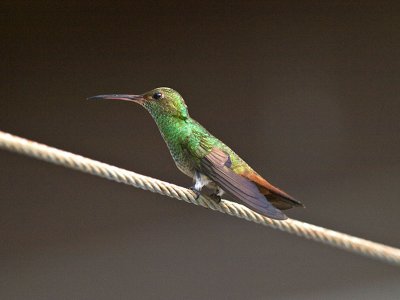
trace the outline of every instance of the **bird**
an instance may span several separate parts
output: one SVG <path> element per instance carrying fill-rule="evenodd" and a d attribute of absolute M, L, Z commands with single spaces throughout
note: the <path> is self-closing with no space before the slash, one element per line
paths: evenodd
<path fill-rule="evenodd" d="M 136 103 L 144 107 L 150 114 L 156 123 L 163 138 L 178 169 L 186 175 L 193 179 L 193 184 L 190 188 L 199 197 L 204 186 L 214 191 L 210 197 L 218 203 L 221 201 L 221 196 L 226 192 L 241 201 L 245 206 L 262 215 L 275 220 L 284 220 L 288 217 L 281 211 L 294 207 L 305 207 L 302 203 L 270 183 L 260 175 L 229 147 L 213 135 L 197 121 L 190 117 L 185 101 L 179 92 L 167 87 L 160 87 L 139 95 L 125 94 L 117 94 L 99 95 L 87 98 L 91 100 L 107 99 L 127 101 Z"/>

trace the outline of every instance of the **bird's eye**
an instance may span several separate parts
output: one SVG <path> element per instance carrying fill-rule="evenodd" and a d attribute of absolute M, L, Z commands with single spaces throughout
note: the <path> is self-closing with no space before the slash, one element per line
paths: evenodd
<path fill-rule="evenodd" d="M 163 98 L 163 94 L 159 92 L 157 92 L 153 94 L 152 98 L 156 100 L 159 100 Z"/>

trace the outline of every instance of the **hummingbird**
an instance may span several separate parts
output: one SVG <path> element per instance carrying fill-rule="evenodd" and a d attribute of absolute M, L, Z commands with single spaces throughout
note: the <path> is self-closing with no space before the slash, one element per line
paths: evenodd
<path fill-rule="evenodd" d="M 283 220 L 288 218 L 282 211 L 293 207 L 305 207 L 302 203 L 280 189 L 274 186 L 255 171 L 229 147 L 213 135 L 189 115 L 188 108 L 182 96 L 175 90 L 165 87 L 160 87 L 140 95 L 118 94 L 100 95 L 88 98 L 94 100 L 101 99 L 120 100 L 134 102 L 144 107 L 150 114 L 156 123 L 161 134 L 169 149 L 171 155 L 178 169 L 186 175 L 194 179 L 192 188 L 198 198 L 204 186 L 215 192 L 210 195 L 218 204 L 225 191 L 242 202 L 249 208 L 267 217 L 278 220 Z"/>

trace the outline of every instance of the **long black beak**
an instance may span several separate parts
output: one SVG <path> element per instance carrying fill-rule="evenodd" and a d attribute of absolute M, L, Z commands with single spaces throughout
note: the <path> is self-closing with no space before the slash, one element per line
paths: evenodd
<path fill-rule="evenodd" d="M 109 95 L 99 95 L 87 98 L 87 100 L 106 100 L 104 99 L 111 100 L 118 100 L 134 102 L 141 104 L 145 101 L 144 100 L 143 96 L 139 95 L 119 94 L 111 94 Z"/>

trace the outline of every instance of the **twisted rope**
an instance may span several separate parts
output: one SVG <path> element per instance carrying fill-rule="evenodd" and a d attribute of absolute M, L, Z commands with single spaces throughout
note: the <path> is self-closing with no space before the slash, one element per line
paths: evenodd
<path fill-rule="evenodd" d="M 25 155 L 73 169 L 139 188 L 164 195 L 217 211 L 289 233 L 335 247 L 400 266 L 400 249 L 388 246 L 317 226 L 291 219 L 283 221 L 277 221 L 263 216 L 253 211 L 242 205 L 225 200 L 223 200 L 218 204 L 207 197 L 201 196 L 197 199 L 195 194 L 191 190 L 169 183 L 145 176 L 120 168 L 51 147 L 22 138 L 0 131 L 0 148 Z"/>

